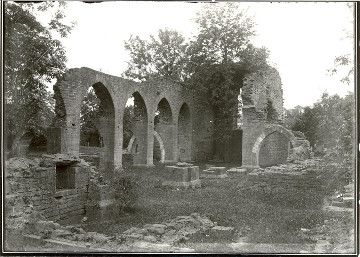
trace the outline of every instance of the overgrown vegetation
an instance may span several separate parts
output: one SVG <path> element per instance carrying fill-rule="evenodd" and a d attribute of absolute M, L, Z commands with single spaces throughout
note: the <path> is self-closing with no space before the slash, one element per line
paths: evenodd
<path fill-rule="evenodd" d="M 45 128 L 49 126 L 54 116 L 54 102 L 46 88 L 48 83 L 55 79 L 59 79 L 66 70 L 65 64 L 66 60 L 65 51 L 60 41 L 53 37 L 53 33 L 57 33 L 61 37 L 66 37 L 70 32 L 74 24 L 68 25 L 63 22 L 64 14 L 65 2 L 20 3 L 10 2 L 6 2 L 4 6 L 4 90 L 5 114 L 4 118 L 6 146 L 15 147 L 21 136 L 28 132 L 32 133 L 35 136 L 44 135 Z M 52 17 L 46 25 L 40 23 L 36 17 L 44 11 L 50 11 L 54 12 Z"/>
<path fill-rule="evenodd" d="M 250 42 L 255 33 L 255 26 L 253 20 L 243 11 L 238 3 L 222 3 L 220 4 L 203 4 L 202 8 L 195 18 L 198 34 L 187 40 L 178 32 L 169 29 L 159 30 L 157 37 L 152 35 L 150 42 L 133 35 L 125 44 L 125 48 L 130 52 L 130 61 L 124 75 L 130 78 L 141 80 L 146 80 L 152 77 L 159 76 L 183 82 L 189 85 L 200 95 L 206 95 L 209 102 L 213 107 L 215 115 L 215 136 L 220 142 L 228 139 L 229 132 L 233 127 L 234 120 L 240 115 L 237 110 L 238 102 L 238 97 L 244 76 L 267 67 L 268 50 L 264 48 L 257 48 Z"/>
<path fill-rule="evenodd" d="M 329 193 L 336 191 L 341 191 L 343 187 L 354 180 L 354 172 L 355 168 L 354 161 L 354 142 L 355 138 L 354 134 L 355 122 L 354 120 L 355 116 L 354 110 L 355 103 L 354 94 L 350 93 L 346 96 L 342 98 L 337 95 L 331 95 L 324 93 L 319 101 L 315 103 L 312 107 L 307 107 L 303 108 L 298 106 L 291 110 L 287 111 L 286 124 L 292 130 L 303 132 L 313 148 L 315 156 L 322 156 L 325 160 L 323 164 L 323 169 L 327 171 L 324 181 Z"/>
<path fill-rule="evenodd" d="M 118 215 L 111 220 L 88 224 L 88 229 L 102 231 L 106 231 L 110 235 L 114 235 L 133 227 L 140 227 L 146 224 L 162 223 L 178 216 L 185 216 L 195 212 L 205 214 L 213 221 L 222 226 L 233 226 L 238 232 L 238 236 L 247 236 L 251 242 L 268 243 L 307 243 L 297 235 L 301 228 L 310 228 L 316 224 L 322 224 L 323 220 L 322 201 L 322 195 L 312 192 L 302 193 L 297 191 L 290 194 L 277 193 L 268 195 L 260 191 L 248 189 L 244 190 L 244 185 L 246 181 L 246 177 L 216 180 L 202 180 L 202 189 L 174 190 L 158 187 L 160 182 L 166 174 L 162 165 L 151 169 L 134 168 L 127 170 L 125 177 L 127 177 L 125 184 L 130 180 L 136 181 L 139 186 L 138 197 L 129 215 Z"/>
<path fill-rule="evenodd" d="M 127 210 L 131 210 L 133 208 L 137 201 L 139 196 L 139 186 L 135 180 L 132 177 L 128 176 L 120 176 L 114 184 L 115 194 L 115 198 L 119 207 L 120 214 Z"/>

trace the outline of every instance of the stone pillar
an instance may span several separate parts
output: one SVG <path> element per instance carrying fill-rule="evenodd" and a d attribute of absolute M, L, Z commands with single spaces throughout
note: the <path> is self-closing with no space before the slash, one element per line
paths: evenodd
<path fill-rule="evenodd" d="M 257 152 L 253 152 L 254 144 L 260 144 L 261 142 L 257 142 L 258 138 L 263 130 L 263 122 L 261 121 L 261 117 L 257 117 L 257 113 L 255 107 L 256 106 L 243 106 L 243 126 L 242 159 L 242 167 L 247 168 L 255 168 L 259 167 L 258 163 L 258 159 Z"/>
<path fill-rule="evenodd" d="M 153 156 L 154 138 L 153 132 L 154 128 L 154 121 L 153 123 L 154 118 L 152 116 L 148 119 L 147 128 L 147 132 L 146 143 L 147 147 L 146 154 L 146 166 L 154 166 L 153 161 Z"/>
<path fill-rule="evenodd" d="M 61 135 L 61 153 L 65 154 L 69 154 L 73 155 L 77 157 L 79 156 L 80 132 L 79 112 L 80 112 L 75 110 L 73 113 L 67 113 L 66 122 L 66 123 L 65 127 L 63 127 Z"/>
<path fill-rule="evenodd" d="M 114 146 L 114 165 L 115 173 L 123 171 L 122 164 L 122 158 L 123 140 L 123 116 L 122 114 L 119 119 L 119 116 L 120 115 L 115 115 L 115 123 Z"/>
<path fill-rule="evenodd" d="M 178 123 L 176 122 L 174 122 L 173 133 L 173 143 L 172 147 L 173 155 L 173 160 L 176 161 L 178 160 Z"/>
<path fill-rule="evenodd" d="M 165 162 L 173 162 L 174 160 L 174 148 L 173 150 L 174 144 L 174 125 L 170 124 L 163 124 L 159 123 L 161 124 L 157 124 L 156 129 L 162 140 L 164 145 L 165 155 Z"/>

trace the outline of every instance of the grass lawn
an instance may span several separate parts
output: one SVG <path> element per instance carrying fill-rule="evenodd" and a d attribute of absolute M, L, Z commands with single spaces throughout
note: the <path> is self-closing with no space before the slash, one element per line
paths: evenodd
<path fill-rule="evenodd" d="M 124 175 L 132 178 L 139 186 L 139 196 L 134 208 L 124 213 L 120 213 L 111 219 L 105 221 L 89 223 L 84 229 L 111 235 L 120 233 L 132 227 L 141 227 L 145 224 L 160 223 L 178 216 L 189 215 L 194 212 L 205 214 L 219 225 L 226 226 L 233 226 L 237 231 L 237 237 L 248 236 L 248 242 L 257 243 L 311 243 L 297 234 L 301 228 L 309 228 L 323 224 L 324 216 L 322 209 L 323 197 L 317 193 L 312 192 L 302 193 L 294 192 L 285 194 L 281 192 L 271 194 L 245 188 L 246 175 L 231 175 L 225 179 L 201 179 L 202 186 L 200 189 L 176 190 L 161 187 L 161 182 L 166 178 L 164 166 L 159 165 L 153 168 L 133 168 L 125 170 Z M 202 169 L 205 165 L 197 164 Z"/>

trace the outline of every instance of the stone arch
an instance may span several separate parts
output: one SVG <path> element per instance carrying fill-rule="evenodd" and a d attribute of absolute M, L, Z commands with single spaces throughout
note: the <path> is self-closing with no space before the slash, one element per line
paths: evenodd
<path fill-rule="evenodd" d="M 264 130 L 256 140 L 253 146 L 252 151 L 255 155 L 255 166 L 268 166 L 280 164 L 285 162 L 287 158 L 288 150 L 289 152 L 289 143 L 296 145 L 296 139 L 294 135 L 289 131 L 280 125 L 270 125 L 264 129 Z M 274 148 L 268 154 L 273 154 L 273 156 L 270 155 L 270 160 L 266 161 L 262 161 L 260 154 L 263 147 L 265 147 L 265 142 L 267 147 Z M 283 154 L 280 153 L 277 158 L 273 157 L 279 154 L 274 152 L 279 151 Z M 283 155 L 286 153 L 286 156 Z"/>
<path fill-rule="evenodd" d="M 133 127 L 133 137 L 136 138 L 137 148 L 137 153 L 134 157 L 133 162 L 134 160 L 134 165 L 146 165 L 148 161 L 148 119 L 149 121 L 148 114 L 148 109 L 144 99 L 142 95 L 139 91 L 136 91 L 128 97 L 134 97 L 134 105 L 132 121 Z"/>
<path fill-rule="evenodd" d="M 156 111 L 154 117 L 154 129 L 162 139 L 163 143 L 164 150 L 166 154 L 164 160 L 166 162 L 173 162 L 175 158 L 175 149 L 174 144 L 175 146 L 174 130 L 175 126 L 174 125 L 172 110 L 168 101 L 165 97 L 158 102 Z"/>
<path fill-rule="evenodd" d="M 192 119 L 189 106 L 188 107 L 187 103 L 183 103 L 180 108 L 178 116 L 178 134 L 177 138 L 178 154 L 178 160 L 181 161 L 190 161 L 192 158 Z"/>
<path fill-rule="evenodd" d="M 155 131 L 153 131 L 154 138 L 157 140 L 160 146 L 160 147 L 161 156 L 160 163 L 164 163 L 165 161 L 165 152 L 164 143 L 160 135 Z M 127 152 L 133 154 L 137 153 L 136 152 L 136 147 L 137 141 L 136 137 L 132 136 L 127 147 Z"/>
<path fill-rule="evenodd" d="M 83 92 L 85 88 L 87 93 L 88 88 L 92 87 L 96 95 L 100 101 L 99 110 L 97 119 L 93 121 L 97 129 L 100 136 L 99 166 L 99 170 L 104 176 L 106 180 L 111 180 L 113 177 L 114 166 L 115 138 L 115 102 L 108 88 L 101 82 L 97 82 L 86 88 L 85 87 L 80 91 Z M 77 140 L 80 146 L 80 121 L 79 122 L 79 132 Z M 85 97 L 86 93 L 80 95 L 81 103 Z M 82 112 L 78 110 L 79 114 L 78 113 L 79 120 Z M 81 104 L 79 108 L 81 110 Z"/>
<path fill-rule="evenodd" d="M 29 132 L 25 132 L 19 139 L 16 143 L 16 147 L 15 154 L 17 156 L 25 157 L 28 153 L 29 148 L 31 140 L 32 140 L 34 136 L 33 133 Z"/>

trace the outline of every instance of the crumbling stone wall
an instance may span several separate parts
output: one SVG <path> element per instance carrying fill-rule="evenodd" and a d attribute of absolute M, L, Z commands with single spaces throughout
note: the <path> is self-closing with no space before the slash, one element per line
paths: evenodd
<path fill-rule="evenodd" d="M 59 220 L 66 219 L 73 216 L 84 214 L 85 210 L 85 204 L 88 196 L 87 188 L 89 184 L 89 178 L 90 176 L 89 167 L 78 159 L 60 155 L 44 155 L 43 158 L 25 159 L 27 158 L 14 158 L 10 159 L 6 162 L 5 183 L 5 210 L 12 215 L 22 215 L 23 206 L 32 205 L 34 209 L 48 219 L 55 220 Z M 64 165 L 72 169 L 73 180 L 72 183 L 72 188 L 66 189 L 61 189 L 57 188 L 57 165 Z"/>
<path fill-rule="evenodd" d="M 154 135 L 152 131 L 156 130 L 162 139 L 165 151 L 165 162 L 200 160 L 212 158 L 214 153 L 213 124 L 214 114 L 206 99 L 193 92 L 187 85 L 165 79 L 159 78 L 140 83 L 109 75 L 86 68 L 79 69 L 70 69 L 56 85 L 56 102 L 58 109 L 60 124 L 59 132 L 61 145 L 59 152 L 79 155 L 80 122 L 80 107 L 83 99 L 89 87 L 93 86 L 101 101 L 104 114 L 98 121 L 99 131 L 104 142 L 104 146 L 100 155 L 100 168 L 108 179 L 113 178 L 113 170 L 122 170 L 123 116 L 126 102 L 130 96 L 135 95 L 135 103 L 143 106 L 140 122 L 135 122 L 134 135 L 139 152 L 133 159 L 135 165 L 153 166 Z M 242 165 L 248 167 L 257 167 L 259 163 L 259 152 L 253 152 L 254 144 L 260 145 L 259 136 L 263 141 L 269 133 L 264 131 L 269 130 L 269 126 L 281 127 L 280 134 L 284 134 L 289 141 L 292 137 L 290 132 L 280 126 L 283 122 L 284 116 L 281 80 L 278 71 L 270 67 L 266 70 L 253 74 L 249 74 L 245 77 L 242 90 L 243 111 Z M 276 133 L 265 140 L 269 143 L 264 144 L 260 156 L 269 151 L 274 152 L 273 156 L 269 156 L 261 159 L 271 159 L 270 164 L 282 163 L 287 157 L 285 138 Z M 163 110 L 164 117 L 159 117 L 160 121 L 155 127 L 155 113 L 159 108 Z M 280 155 L 278 159 L 274 157 L 276 153 Z M 270 139 L 276 137 L 281 140 Z"/>
<path fill-rule="evenodd" d="M 134 129 L 137 139 L 138 149 L 142 151 L 137 160 L 134 156 L 134 163 L 138 165 L 153 166 L 154 122 L 155 114 L 159 102 L 164 98 L 168 103 L 172 113 L 172 122 L 166 124 L 166 130 L 160 131 L 163 136 L 166 153 L 166 161 L 175 161 L 179 160 L 178 145 L 178 126 L 180 110 L 184 103 L 189 107 L 191 130 L 187 136 L 190 142 L 186 160 L 194 160 L 212 156 L 212 131 L 211 126 L 212 114 L 206 110 L 200 110 L 200 102 L 207 102 L 194 94 L 191 89 L 182 84 L 164 79 L 155 79 L 140 83 L 109 75 L 87 68 L 79 69 L 70 69 L 54 87 L 57 91 L 55 100 L 59 110 L 57 115 L 63 121 L 59 123 L 61 141 L 60 152 L 72 154 L 78 157 L 79 153 L 80 125 L 80 109 L 82 101 L 89 87 L 93 86 L 106 111 L 98 123 L 100 133 L 104 140 L 104 149 L 100 156 L 105 176 L 110 180 L 113 176 L 113 170 L 122 170 L 123 117 L 126 101 L 135 93 L 142 99 L 146 110 L 146 119 L 140 124 L 136 124 Z"/>
<path fill-rule="evenodd" d="M 242 107 L 243 117 L 243 140 L 242 163 L 243 167 L 252 168 L 261 166 L 269 166 L 283 163 L 287 160 L 290 142 L 295 142 L 295 138 L 293 134 L 280 125 L 284 122 L 283 95 L 279 73 L 273 68 L 269 67 L 268 69 L 257 73 L 249 74 L 244 78 L 242 93 L 243 109 Z"/>

